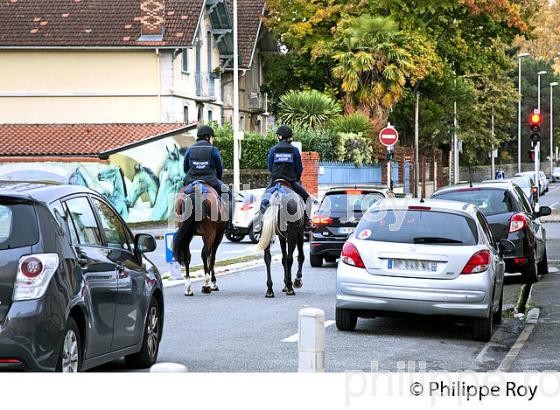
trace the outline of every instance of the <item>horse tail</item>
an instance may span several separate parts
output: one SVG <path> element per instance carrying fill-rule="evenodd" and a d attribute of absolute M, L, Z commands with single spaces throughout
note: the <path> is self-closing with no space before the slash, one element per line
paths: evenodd
<path fill-rule="evenodd" d="M 175 235 L 173 243 L 173 253 L 176 260 L 185 266 L 189 265 L 190 259 L 190 252 L 189 250 L 190 244 L 196 232 L 196 221 L 194 207 L 193 205 L 188 216 L 181 223 L 177 232 Z M 192 204 L 196 202 L 194 193 L 188 195 Z"/>
<path fill-rule="evenodd" d="M 256 251 L 263 251 L 267 249 L 274 238 L 275 237 L 278 225 L 278 215 L 280 208 L 280 200 L 274 200 L 277 194 L 274 194 L 270 201 L 271 205 L 268 207 L 263 216 L 262 226 L 261 231 L 261 237 L 256 247 Z"/>

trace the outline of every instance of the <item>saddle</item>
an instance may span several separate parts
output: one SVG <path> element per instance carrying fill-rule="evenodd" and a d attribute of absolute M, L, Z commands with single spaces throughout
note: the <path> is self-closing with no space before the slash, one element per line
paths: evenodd
<path fill-rule="evenodd" d="M 292 191 L 290 182 L 283 179 L 279 179 L 274 181 L 274 185 L 270 188 L 266 190 L 263 196 L 260 206 L 260 211 L 262 215 L 270 205 L 270 198 L 277 192 L 284 194 L 288 193 Z"/>
<path fill-rule="evenodd" d="M 224 221 L 227 220 L 227 212 L 225 205 L 217 191 L 213 187 L 209 186 L 207 182 L 203 180 L 196 180 L 185 186 L 179 190 L 177 200 L 176 207 L 176 211 L 177 215 L 182 215 L 183 211 L 183 196 L 192 194 L 199 195 L 206 195 L 208 200 L 211 202 L 213 201 L 212 197 L 216 198 L 218 202 L 217 204 L 220 217 L 220 220 Z"/>

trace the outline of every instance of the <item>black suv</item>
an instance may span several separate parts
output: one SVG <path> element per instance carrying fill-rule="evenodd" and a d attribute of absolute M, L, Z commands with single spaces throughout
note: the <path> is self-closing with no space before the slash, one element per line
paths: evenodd
<path fill-rule="evenodd" d="M 164 300 L 161 277 L 154 265 L 144 257 L 145 252 L 155 251 L 156 244 L 153 236 L 142 234 L 133 237 L 124 221 L 106 200 L 96 193 L 83 187 L 37 183 L 0 182 L 0 369 L 15 368 L 37 371 L 57 371 L 73 372 L 87 369 L 123 357 L 130 367 L 141 368 L 148 367 L 156 361 L 163 327 Z"/>
<path fill-rule="evenodd" d="M 328 262 L 335 262 L 340 256 L 344 243 L 350 234 L 353 233 L 364 212 L 374 203 L 380 199 L 387 197 L 387 187 L 381 187 L 353 186 L 351 187 L 340 187 L 332 188 L 326 192 L 317 211 L 312 219 L 314 227 L 313 231 L 310 235 L 310 263 L 312 267 L 321 267 L 324 260 Z"/>
<path fill-rule="evenodd" d="M 506 272 L 513 273 L 521 272 L 527 284 L 538 281 L 538 274 L 548 274 L 548 267 L 546 247 L 546 232 L 538 217 L 550 215 L 551 211 L 549 207 L 541 206 L 539 212 L 534 211 L 523 191 L 513 182 L 506 180 L 501 182 L 495 181 L 470 185 L 458 185 L 443 188 L 433 194 L 432 198 L 437 199 L 452 200 L 474 204 L 483 213 L 487 220 L 497 243 L 504 238 L 514 243 L 515 251 L 504 254 L 504 260 L 506 264 Z"/>

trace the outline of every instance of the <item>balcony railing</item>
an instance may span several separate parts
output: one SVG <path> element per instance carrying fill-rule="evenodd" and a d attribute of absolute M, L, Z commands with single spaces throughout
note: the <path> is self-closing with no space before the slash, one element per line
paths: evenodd
<path fill-rule="evenodd" d="M 215 81 L 218 77 L 212 72 L 195 72 L 196 93 L 197 97 L 215 99 L 216 95 L 215 85 Z"/>
<path fill-rule="evenodd" d="M 248 89 L 247 92 L 248 105 L 250 109 L 259 111 L 260 112 L 267 112 L 267 105 L 268 99 L 267 93 L 263 93 L 258 89 Z"/>

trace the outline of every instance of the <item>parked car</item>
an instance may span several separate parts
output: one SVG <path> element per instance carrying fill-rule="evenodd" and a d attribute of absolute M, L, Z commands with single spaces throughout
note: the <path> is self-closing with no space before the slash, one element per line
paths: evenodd
<path fill-rule="evenodd" d="M 253 226 L 256 213 L 258 212 L 262 197 L 265 191 L 264 187 L 263 189 L 258 189 L 242 191 L 238 193 L 235 202 L 235 206 L 233 222 L 232 224 L 234 228 L 233 230 L 226 230 L 225 237 L 232 242 L 241 242 L 248 234 L 252 243 L 258 243 L 261 234 L 254 232 Z"/>
<path fill-rule="evenodd" d="M 322 267 L 324 259 L 328 262 L 334 262 L 339 258 L 344 243 L 349 235 L 353 233 L 364 212 L 374 203 L 388 196 L 388 191 L 386 187 L 348 186 L 330 188 L 325 194 L 312 220 L 315 228 L 310 236 L 310 263 L 312 267 Z"/>
<path fill-rule="evenodd" d="M 337 273 L 336 327 L 340 330 L 352 330 L 356 327 L 358 317 L 369 317 L 382 316 L 391 312 L 410 313 L 425 315 L 447 315 L 469 318 L 473 323 L 473 335 L 476 340 L 488 341 L 492 335 L 493 325 L 501 322 L 502 314 L 503 284 L 505 265 L 501 256 L 507 249 L 513 249 L 513 244 L 505 239 L 498 244 L 494 240 L 488 224 L 482 213 L 473 205 L 452 201 L 430 200 L 399 200 L 388 205 L 385 200 L 375 204 L 361 220 L 354 235 L 344 245 Z"/>
<path fill-rule="evenodd" d="M 558 182 L 556 181 L 560 180 L 560 167 L 556 167 L 552 169 L 554 170 L 553 171 L 551 177 L 553 182 Z"/>
<path fill-rule="evenodd" d="M 157 249 L 155 240 L 151 235 L 139 234 L 134 237 L 124 221 L 108 202 L 95 192 L 83 187 L 37 183 L 0 182 L 0 368 L 71 372 L 84 370 L 124 357 L 127 365 L 136 368 L 150 367 L 156 361 L 163 328 L 164 308 L 163 287 L 159 271 L 144 255 Z"/>
<path fill-rule="evenodd" d="M 539 188 L 539 196 L 543 196 L 549 189 L 549 183 L 547 178 L 544 172 L 543 171 L 539 171 L 539 182 L 538 180 Z M 534 181 L 535 177 L 535 172 L 533 171 L 528 171 L 526 172 L 516 173 L 515 176 L 530 176 Z"/>
<path fill-rule="evenodd" d="M 513 182 L 506 180 L 499 182 L 481 183 L 470 186 L 463 186 L 459 185 L 444 188 L 434 193 L 432 198 L 458 201 L 473 204 L 484 214 L 489 223 L 496 241 L 508 238 L 515 246 L 514 250 L 505 254 L 506 272 L 513 273 L 521 272 L 527 284 L 538 281 L 538 274 L 548 274 L 548 267 L 546 247 L 546 232 L 539 218 L 551 214 L 551 208 L 542 205 L 538 212 L 534 211 L 522 190 Z"/>

